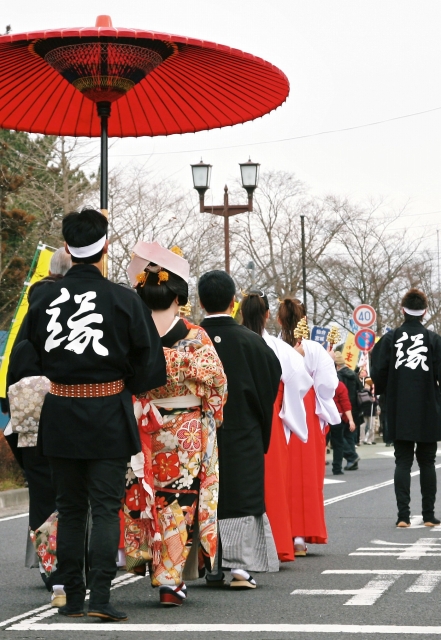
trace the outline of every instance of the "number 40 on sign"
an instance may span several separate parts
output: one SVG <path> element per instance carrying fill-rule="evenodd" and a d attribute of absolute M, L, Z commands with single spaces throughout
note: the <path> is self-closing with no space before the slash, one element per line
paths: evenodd
<path fill-rule="evenodd" d="M 357 326 L 362 328 L 371 327 L 375 323 L 376 319 L 376 313 L 373 307 L 366 304 L 362 304 L 355 308 L 353 312 L 353 319 Z"/>

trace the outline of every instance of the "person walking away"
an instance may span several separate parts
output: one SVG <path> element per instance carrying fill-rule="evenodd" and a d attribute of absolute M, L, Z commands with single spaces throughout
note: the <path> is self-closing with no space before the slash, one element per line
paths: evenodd
<path fill-rule="evenodd" d="M 166 383 L 166 368 L 161 342 L 148 310 L 136 294 L 105 279 L 101 273 L 103 255 L 107 252 L 107 219 L 99 212 L 87 209 L 79 213 L 74 211 L 63 218 L 62 227 L 66 250 L 71 256 L 73 265 L 63 279 L 35 290 L 20 335 L 32 344 L 39 358 L 42 373 L 50 380 L 50 392 L 46 395 L 41 414 L 37 445 L 49 461 L 56 490 L 56 506 L 59 514 L 57 551 L 59 570 L 63 576 L 67 603 L 57 611 L 63 616 L 83 617 L 86 588 L 83 577 L 84 545 L 89 502 L 92 516 L 92 528 L 89 549 L 88 585 L 90 589 L 89 616 L 114 621 L 126 620 L 126 614 L 115 609 L 109 602 L 111 580 L 115 577 L 119 535 L 119 512 L 124 492 L 126 469 L 130 456 L 140 451 L 141 446 L 131 396 Z"/>
<path fill-rule="evenodd" d="M 16 448 L 21 465 L 24 471 L 29 491 L 29 530 L 31 536 L 47 519 L 55 510 L 55 490 L 53 486 L 48 460 L 39 453 L 37 446 L 37 432 L 12 433 L 7 438 L 12 450 Z M 22 344 L 11 355 L 8 368 L 7 379 L 7 388 L 25 378 L 32 376 L 41 376 L 41 370 L 36 352 L 31 344 L 26 340 L 21 341 L 19 333 L 15 342 Z M 42 563 L 36 561 L 36 555 L 30 537 L 27 538 L 26 566 L 30 568 L 38 566 L 45 586 L 51 593 L 51 607 L 59 607 L 67 603 L 61 577 L 58 570 L 51 571 L 47 574 Z M 34 291 L 40 286 L 55 282 L 63 278 L 72 265 L 71 259 L 62 246 L 54 252 L 50 261 L 48 275 L 33 284 L 28 291 L 28 303 L 31 301 Z M 4 412 L 9 414 L 9 403 L 6 399 L 4 406 Z M 21 401 L 26 406 L 26 396 Z"/>
<path fill-rule="evenodd" d="M 375 445 L 375 420 L 378 403 L 375 395 L 371 378 L 366 378 L 363 390 L 364 401 L 362 401 L 361 406 L 364 418 L 364 435 L 360 442 L 365 445 Z"/>
<path fill-rule="evenodd" d="M 199 578 L 198 566 L 192 575 L 189 563 L 193 557 L 197 562 L 199 542 L 208 566 L 212 568 L 217 550 L 217 520 L 216 511 L 219 482 L 216 428 L 221 425 L 226 394 L 226 377 L 220 360 L 207 334 L 202 328 L 178 316 L 179 308 L 188 302 L 189 265 L 178 247 L 168 250 L 156 243 L 138 242 L 133 251 L 134 256 L 128 268 L 129 277 L 139 296 L 152 312 L 152 317 L 160 335 L 167 364 L 167 384 L 136 397 L 135 405 L 143 451 L 132 458 L 133 474 L 129 472 L 125 501 L 126 568 L 137 572 L 149 562 L 151 584 L 159 587 L 160 604 L 180 607 L 188 596 L 184 579 Z M 147 549 L 144 548 L 144 533 L 148 523 Z"/>
<path fill-rule="evenodd" d="M 270 443 L 273 407 L 278 391 L 282 371 L 278 358 L 262 337 L 237 323 L 231 316 L 235 301 L 235 284 L 231 277 L 223 271 L 216 270 L 204 274 L 199 280 L 198 287 L 200 301 L 207 314 L 201 325 L 209 335 L 223 364 L 228 384 L 228 400 L 225 406 L 223 425 L 218 431 L 219 459 L 219 475 L 220 479 L 218 513 L 220 539 L 218 545 L 217 563 L 214 570 L 206 576 L 208 586 L 222 584 L 224 580 L 222 567 L 230 568 L 232 577 L 230 588 L 256 589 L 256 582 L 250 572 L 279 571 L 279 563 L 271 529 L 265 510 L 264 485 L 264 455 L 268 450 Z"/>
<path fill-rule="evenodd" d="M 360 381 L 355 374 L 347 365 L 341 352 L 335 351 L 335 363 L 339 380 L 343 382 L 347 388 L 351 406 L 351 410 L 354 422 L 359 429 L 361 423 L 360 416 L 360 411 L 358 399 L 358 392 L 362 390 L 362 386 Z M 356 451 L 354 435 L 356 431 L 350 431 L 349 424 L 345 422 L 343 431 L 344 443 L 344 449 L 343 456 L 347 462 L 344 470 L 358 470 L 358 466 L 360 459 Z"/>
<path fill-rule="evenodd" d="M 333 458 L 332 469 L 333 475 L 343 475 L 342 465 L 344 450 L 344 432 L 347 423 L 350 432 L 353 433 L 356 428 L 352 414 L 348 391 L 344 383 L 339 380 L 337 388 L 335 392 L 334 401 L 341 418 L 341 423 L 334 425 L 330 425 L 330 437 L 333 453 Z"/>
<path fill-rule="evenodd" d="M 269 315 L 269 305 L 267 296 L 262 291 L 250 291 L 241 302 L 242 324 L 262 337 L 273 350 L 280 362 L 282 369 L 282 374 L 277 397 L 274 405 L 270 444 L 268 451 L 265 455 L 265 505 L 280 562 L 294 561 L 294 545 L 291 531 L 290 458 L 289 442 L 291 437 L 296 437 L 305 442 L 308 436 L 305 407 L 302 400 L 314 382 L 305 369 L 302 355 L 279 338 L 271 336 L 265 328 Z"/>
<path fill-rule="evenodd" d="M 328 536 L 324 508 L 324 485 L 326 444 L 324 432 L 328 424 L 336 424 L 341 420 L 333 399 L 338 382 L 333 360 L 329 353 L 318 343 L 307 339 L 302 339 L 300 347 L 304 354 L 304 362 L 306 370 L 313 380 L 313 385 L 304 398 L 308 432 L 307 442 L 302 442 L 297 438 L 291 438 L 289 443 L 291 460 L 291 524 L 296 556 L 305 556 L 307 552 L 307 543 L 316 544 L 327 544 Z M 281 338 L 294 349 L 299 341 L 294 336 L 294 332 L 301 319 L 306 317 L 303 305 L 293 299 L 287 298 L 280 303 L 277 319 L 281 327 Z"/>
<path fill-rule="evenodd" d="M 435 504 L 437 485 L 435 462 L 437 443 L 441 438 L 441 398 L 439 385 L 441 380 L 441 337 L 423 325 L 423 320 L 427 311 L 428 303 L 425 293 L 412 287 L 404 296 L 401 302 L 404 324 L 383 336 L 375 346 L 372 353 L 371 376 L 378 392 L 387 394 L 387 416 L 390 438 L 394 442 L 395 462 L 394 483 L 398 514 L 396 525 L 401 528 L 410 526 L 410 500 L 411 468 L 415 456 L 420 470 L 420 485 L 422 497 L 422 516 L 425 525 L 429 527 L 439 525 L 440 521 L 435 516 Z"/>

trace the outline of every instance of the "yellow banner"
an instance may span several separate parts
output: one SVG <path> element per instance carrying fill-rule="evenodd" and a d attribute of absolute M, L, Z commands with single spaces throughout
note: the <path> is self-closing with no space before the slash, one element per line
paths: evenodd
<path fill-rule="evenodd" d="M 28 309 L 28 294 L 29 286 L 47 276 L 49 272 L 49 268 L 50 260 L 54 252 L 52 249 L 47 248 L 43 246 L 39 255 L 36 267 L 30 281 L 25 284 L 26 290 L 19 303 L 8 336 L 0 370 L 0 397 L 6 397 L 6 379 L 10 354 L 17 335 Z"/>
<path fill-rule="evenodd" d="M 354 337 L 354 333 L 348 332 L 347 336 L 346 341 L 343 348 L 342 354 L 347 365 L 347 366 L 353 370 L 356 368 L 360 355 L 360 351 L 355 344 Z"/>

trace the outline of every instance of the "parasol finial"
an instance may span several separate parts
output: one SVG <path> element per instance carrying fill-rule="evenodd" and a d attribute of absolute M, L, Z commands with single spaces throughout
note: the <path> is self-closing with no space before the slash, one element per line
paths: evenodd
<path fill-rule="evenodd" d="M 95 27 L 108 27 L 112 28 L 113 26 L 111 17 L 107 15 L 101 15 L 97 16 Z"/>

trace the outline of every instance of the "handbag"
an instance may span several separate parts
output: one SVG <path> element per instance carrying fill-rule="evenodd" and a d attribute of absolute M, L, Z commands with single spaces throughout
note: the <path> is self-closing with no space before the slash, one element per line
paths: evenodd
<path fill-rule="evenodd" d="M 368 391 L 364 390 L 357 392 L 357 398 L 358 404 L 360 407 L 364 404 L 370 402 L 372 403 L 375 402 L 374 398 L 372 397 Z"/>
<path fill-rule="evenodd" d="M 19 434 L 19 438 L 18 447 L 36 446 L 39 423 L 41 411 L 43 405 L 44 399 L 50 388 L 50 380 L 44 376 L 30 376 L 23 378 L 14 384 L 10 385 L 8 391 L 11 419 L 11 425 L 12 431 Z"/>

